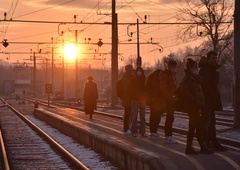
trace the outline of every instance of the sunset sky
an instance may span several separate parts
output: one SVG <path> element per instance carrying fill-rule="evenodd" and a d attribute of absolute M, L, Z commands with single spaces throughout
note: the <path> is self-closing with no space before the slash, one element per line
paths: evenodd
<path fill-rule="evenodd" d="M 60 25 L 57 23 L 51 24 L 24 22 L 0 22 L 0 29 L 1 41 L 7 40 L 9 43 L 9 47 L 0 46 L 1 53 L 0 59 L 4 60 L 10 57 L 10 62 L 15 62 L 17 59 L 20 62 L 29 60 L 31 54 L 12 54 L 15 53 L 30 52 L 30 50 L 37 52 L 41 49 L 43 54 L 37 54 L 38 57 L 51 58 L 50 51 L 53 46 L 56 53 L 54 57 L 57 63 L 61 61 L 62 51 L 62 39 L 66 43 L 75 42 L 74 30 L 77 30 L 78 36 L 78 43 L 82 43 L 77 47 L 80 49 L 79 60 L 81 65 L 93 65 L 99 67 L 104 64 L 110 68 L 111 50 L 111 25 L 103 24 L 72 24 Z M 77 15 L 76 22 L 91 23 L 98 23 L 111 22 L 111 0 L 2 0 L 0 3 L 0 19 L 4 21 L 4 12 L 7 12 L 6 20 L 40 21 L 69 22 L 74 22 L 74 15 Z M 146 23 L 163 22 L 174 22 L 177 12 L 176 7 L 178 4 L 178 0 L 116 0 L 116 11 L 118 14 L 118 23 L 136 23 L 138 18 L 140 23 L 145 22 L 144 16 L 147 16 Z M 140 51 L 143 63 L 149 63 L 153 64 L 157 59 L 188 44 L 181 44 L 177 46 L 178 43 L 176 39 L 177 29 L 175 25 L 160 25 L 146 24 L 140 26 L 140 43 L 152 42 L 157 43 L 163 47 L 163 52 L 159 53 L 159 46 L 150 44 L 145 45 L 141 44 Z M 127 65 L 127 58 L 137 56 L 137 48 L 136 44 L 120 44 L 130 42 L 135 43 L 137 36 L 136 32 L 137 26 L 119 25 L 118 31 L 119 35 L 119 66 Z M 52 42 L 51 37 L 54 43 L 59 43 L 54 45 L 50 44 L 23 44 L 23 42 Z M 91 43 L 96 43 L 101 39 L 104 44 L 100 47 Z M 128 31 L 133 32 L 133 36 L 129 38 Z M 64 32 L 63 36 L 59 36 L 60 31 Z M 11 44 L 11 42 L 18 42 L 21 44 Z M 103 54 L 93 54 L 98 52 Z M 11 54 L 3 54 L 8 52 Z M 191 42 L 193 45 L 195 42 Z M 104 58 L 107 60 L 102 60 Z"/>

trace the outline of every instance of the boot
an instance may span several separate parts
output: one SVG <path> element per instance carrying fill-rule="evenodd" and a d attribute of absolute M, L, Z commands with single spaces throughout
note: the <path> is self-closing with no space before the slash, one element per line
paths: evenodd
<path fill-rule="evenodd" d="M 185 152 L 185 154 L 191 155 L 195 155 L 199 153 L 197 150 L 195 150 L 192 146 L 188 147 L 190 146 L 187 146 Z"/>
<path fill-rule="evenodd" d="M 227 148 L 226 148 L 219 143 L 220 142 L 216 142 L 212 144 L 214 151 L 218 151 L 223 152 L 227 151 Z"/>
<path fill-rule="evenodd" d="M 185 154 L 194 155 L 198 154 L 199 152 L 195 150 L 192 146 L 192 141 L 187 141 L 187 146 L 185 152 Z"/>
<path fill-rule="evenodd" d="M 201 151 L 200 152 L 204 154 L 211 154 L 215 152 L 210 148 L 208 147 L 206 143 L 202 143 L 201 146 Z"/>

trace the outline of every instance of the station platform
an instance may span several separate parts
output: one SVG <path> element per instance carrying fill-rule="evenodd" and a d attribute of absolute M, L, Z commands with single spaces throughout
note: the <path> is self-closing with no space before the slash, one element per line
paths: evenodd
<path fill-rule="evenodd" d="M 91 148 L 105 156 L 109 160 L 113 161 L 121 167 L 121 169 L 132 170 L 161 170 L 163 169 L 176 170 L 180 169 L 185 170 L 193 170 L 197 169 L 202 170 L 211 170 L 215 169 L 220 170 L 229 170 L 240 169 L 240 152 L 231 150 L 224 152 L 216 152 L 212 154 L 185 155 L 185 150 L 186 136 L 174 134 L 174 138 L 178 140 L 178 144 L 165 144 L 163 138 L 158 139 L 151 139 L 149 136 L 145 137 L 137 136 L 139 137 L 133 137 L 130 135 L 124 135 L 122 131 L 122 120 L 117 120 L 112 118 L 94 114 L 93 119 L 89 119 L 89 116 L 84 114 L 84 112 L 66 108 L 52 108 L 36 108 L 34 114 L 38 119 L 43 120 L 53 127 L 58 129 L 62 132 L 72 137 L 84 145 Z M 159 134 L 163 137 L 164 135 L 161 130 Z M 198 146 L 195 141 L 193 145 Z M 145 129 L 148 133 L 149 129 Z"/>

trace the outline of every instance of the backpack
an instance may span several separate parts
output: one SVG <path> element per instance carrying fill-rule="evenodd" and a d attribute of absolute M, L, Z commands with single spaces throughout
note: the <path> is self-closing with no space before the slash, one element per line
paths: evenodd
<path fill-rule="evenodd" d="M 153 71 L 147 76 L 146 81 L 146 86 L 148 97 L 149 98 L 147 104 L 148 106 L 149 104 L 153 98 L 158 96 L 160 95 L 159 80 L 159 75 L 161 71 L 162 70 L 158 69 Z"/>
<path fill-rule="evenodd" d="M 121 98 L 123 97 L 124 92 L 124 88 L 122 83 L 122 79 L 121 79 L 117 81 L 116 84 L 116 92 L 118 97 Z"/>
<path fill-rule="evenodd" d="M 149 96 L 153 97 L 160 93 L 159 84 L 159 75 L 161 71 L 162 70 L 158 69 L 153 71 L 147 76 L 146 81 L 146 85 L 147 91 L 149 95 Z"/>

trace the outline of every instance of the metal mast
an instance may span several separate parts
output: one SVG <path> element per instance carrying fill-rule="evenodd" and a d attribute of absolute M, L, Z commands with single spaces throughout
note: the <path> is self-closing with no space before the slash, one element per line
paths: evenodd
<path fill-rule="evenodd" d="M 114 0 L 112 0 L 112 47 L 111 70 L 111 85 L 112 89 L 111 96 L 111 107 L 115 107 L 117 103 L 116 87 L 116 83 L 118 79 L 118 31 L 117 26 L 118 28 L 117 21 L 116 5 L 116 1 Z"/>
<path fill-rule="evenodd" d="M 240 126 L 240 31 L 239 33 L 240 27 L 240 1 L 238 0 L 235 1 L 234 21 L 234 79 L 235 83 L 234 98 L 234 126 L 239 128 Z"/>

